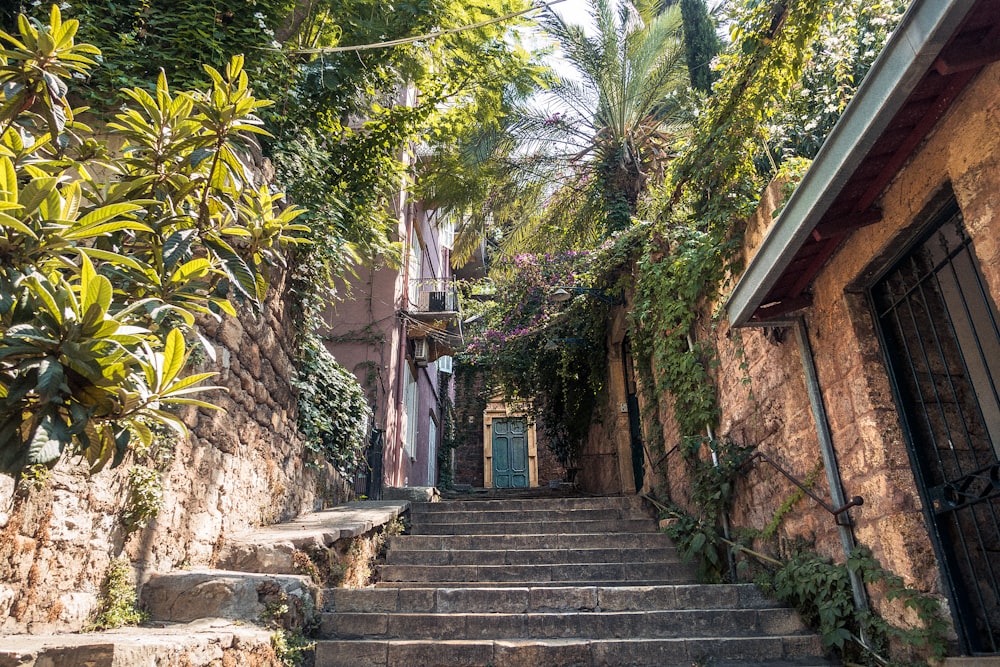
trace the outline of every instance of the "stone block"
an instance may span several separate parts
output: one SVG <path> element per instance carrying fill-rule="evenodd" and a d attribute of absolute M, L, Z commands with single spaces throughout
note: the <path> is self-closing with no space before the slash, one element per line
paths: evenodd
<path fill-rule="evenodd" d="M 529 607 L 529 588 L 509 588 L 503 589 L 481 588 L 455 588 L 453 589 L 438 589 L 437 594 L 437 612 L 463 613 L 488 612 L 499 613 L 517 613 L 526 612 Z"/>
<path fill-rule="evenodd" d="M 728 585 L 677 585 L 675 591 L 678 609 L 732 608 L 738 605 L 739 599 L 738 589 Z"/>
<path fill-rule="evenodd" d="M 218 562 L 219 569 L 234 570 L 244 572 L 280 574 L 300 574 L 294 563 L 294 553 L 299 549 L 290 541 L 259 544 L 232 544 L 225 547 L 221 553 Z"/>
<path fill-rule="evenodd" d="M 678 606 L 675 587 L 671 586 L 623 586 L 621 587 L 603 587 L 596 589 L 599 607 L 603 611 L 621 611 L 663 609 L 672 609 Z"/>
<path fill-rule="evenodd" d="M 686 645 L 682 640 L 629 640 L 599 640 L 591 642 L 592 667 L 616 667 L 620 665 L 629 665 L 629 667 L 662 667 L 666 665 L 685 665 L 693 663 L 688 657 Z"/>
<path fill-rule="evenodd" d="M 467 639 L 466 630 L 466 616 L 461 614 L 402 613 L 396 613 L 388 616 L 388 623 L 387 636 L 391 638 L 403 638 L 419 640 L 440 638 Z"/>
<path fill-rule="evenodd" d="M 330 589 L 323 594 L 326 601 L 324 607 L 326 611 L 345 612 L 392 612 L 397 610 L 400 591 L 392 588 L 382 589 L 367 588 L 369 589 Z"/>
<path fill-rule="evenodd" d="M 535 611 L 550 610 L 592 610 L 598 607 L 598 589 L 594 587 L 537 587 L 530 589 L 529 596 L 530 609 Z"/>
<path fill-rule="evenodd" d="M 386 637 L 389 624 L 389 614 L 381 613 L 365 613 L 338 612 L 334 613 L 324 613 L 321 620 L 320 629 L 321 636 L 326 638 L 351 639 Z"/>
<path fill-rule="evenodd" d="M 428 611 L 433 611 L 435 608 L 435 589 L 429 588 L 409 588 L 405 589 L 399 589 L 398 593 L 399 599 L 398 605 L 400 610 L 415 612 Z"/>
<path fill-rule="evenodd" d="M 181 571 L 160 575 L 153 575 L 141 589 L 141 603 L 155 621 L 187 622 L 205 618 L 222 618 L 257 622 L 266 611 L 269 598 L 281 596 L 290 600 L 294 598 L 311 608 L 315 606 L 316 596 L 315 588 L 306 577 L 283 575 L 267 575 L 206 570 L 189 572 Z"/>
<path fill-rule="evenodd" d="M 493 643 L 488 641 L 465 641 L 461 640 L 443 641 L 406 641 L 394 642 L 389 645 L 386 667 L 470 667 L 480 667 L 490 664 L 493 658 Z"/>
<path fill-rule="evenodd" d="M 576 640 L 545 640 L 528 642 L 520 641 L 495 641 L 494 646 L 494 659 L 493 664 L 497 667 L 538 667 L 546 665 L 558 665 L 562 667 L 590 667 L 590 646 L 588 640 Z"/>
<path fill-rule="evenodd" d="M 316 646 L 315 659 L 315 667 L 383 667 L 387 664 L 388 646 L 388 641 L 359 642 L 345 641 L 319 641 Z"/>

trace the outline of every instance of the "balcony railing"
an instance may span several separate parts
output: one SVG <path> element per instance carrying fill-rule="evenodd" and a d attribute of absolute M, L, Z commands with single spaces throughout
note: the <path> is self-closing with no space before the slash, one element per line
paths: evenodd
<path fill-rule="evenodd" d="M 457 291 L 454 281 L 449 278 L 432 278 L 411 281 L 408 310 L 411 315 L 425 315 L 439 317 L 450 316 L 457 317 L 459 309 Z"/>

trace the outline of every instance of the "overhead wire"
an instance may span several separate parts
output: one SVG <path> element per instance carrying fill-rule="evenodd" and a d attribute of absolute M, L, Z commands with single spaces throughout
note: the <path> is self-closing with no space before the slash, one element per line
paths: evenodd
<path fill-rule="evenodd" d="M 262 47 L 262 50 L 280 51 L 293 54 L 321 54 L 345 52 L 354 52 L 399 46 L 421 41 L 431 40 L 469 30 L 473 30 L 509 20 L 533 12 L 549 8 L 566 0 L 550 0 L 546 2 L 542 2 L 527 9 L 467 25 L 437 31 L 420 35 L 373 43 L 356 45 L 283 50 L 285 49 Z"/>

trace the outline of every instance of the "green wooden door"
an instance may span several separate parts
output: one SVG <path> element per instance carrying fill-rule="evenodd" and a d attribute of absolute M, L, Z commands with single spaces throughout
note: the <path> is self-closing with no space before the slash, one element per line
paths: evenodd
<path fill-rule="evenodd" d="M 493 488 L 525 488 L 529 487 L 528 462 L 528 446 L 526 422 L 524 418 L 494 419 L 492 423 L 493 481 Z"/>

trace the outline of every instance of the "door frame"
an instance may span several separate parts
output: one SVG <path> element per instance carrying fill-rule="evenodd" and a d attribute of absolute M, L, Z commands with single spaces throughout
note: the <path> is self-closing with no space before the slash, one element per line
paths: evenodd
<path fill-rule="evenodd" d="M 525 420 L 528 448 L 528 462 L 529 488 L 538 486 L 537 447 L 535 425 L 525 406 L 517 404 L 512 405 L 507 403 L 500 398 L 495 397 L 488 402 L 484 412 L 483 441 L 484 469 L 484 488 L 493 488 L 493 459 L 492 444 L 493 429 L 492 424 L 495 419 L 521 418 Z"/>

